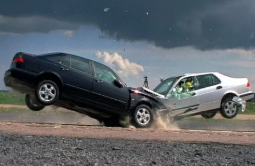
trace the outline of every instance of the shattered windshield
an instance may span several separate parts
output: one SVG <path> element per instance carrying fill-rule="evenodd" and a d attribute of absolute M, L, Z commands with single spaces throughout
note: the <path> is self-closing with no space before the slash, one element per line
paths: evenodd
<path fill-rule="evenodd" d="M 160 83 L 154 90 L 156 92 L 163 95 L 166 95 L 171 88 L 174 83 L 179 77 L 171 77 L 173 78 L 169 78 Z"/>

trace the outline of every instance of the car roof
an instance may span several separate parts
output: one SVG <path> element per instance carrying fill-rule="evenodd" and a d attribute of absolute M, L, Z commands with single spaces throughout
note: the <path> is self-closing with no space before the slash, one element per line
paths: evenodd
<path fill-rule="evenodd" d="M 219 72 L 202 72 L 200 73 L 186 73 L 182 75 L 185 76 L 194 76 L 198 75 L 211 74 L 219 74 Z"/>

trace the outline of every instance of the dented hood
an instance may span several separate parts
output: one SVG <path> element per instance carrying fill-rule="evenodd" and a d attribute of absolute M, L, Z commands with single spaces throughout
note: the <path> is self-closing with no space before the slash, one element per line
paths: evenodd
<path fill-rule="evenodd" d="M 165 99 L 165 96 L 155 92 L 145 87 L 139 87 L 137 88 L 130 88 L 131 92 L 143 95 L 150 97 L 157 98 L 161 98 Z"/>

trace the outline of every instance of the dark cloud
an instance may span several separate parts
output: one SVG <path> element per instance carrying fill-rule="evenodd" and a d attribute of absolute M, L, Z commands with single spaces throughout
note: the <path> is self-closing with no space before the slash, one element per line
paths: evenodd
<path fill-rule="evenodd" d="M 193 46 L 201 50 L 235 48 L 250 48 L 255 46 L 255 41 L 254 37 L 255 29 L 255 0 L 166 0 L 130 0 L 126 1 L 114 0 L 109 1 L 101 0 L 46 0 L 42 1 L 26 0 L 21 1 L 17 0 L 0 0 L 0 15 L 2 15 L 2 20 L 0 17 L 0 32 L 13 32 L 17 33 L 34 32 L 47 32 L 51 30 L 62 29 L 74 30 L 80 25 L 93 25 L 97 26 L 105 37 L 110 37 L 118 40 L 137 41 L 141 40 L 153 43 L 157 46 L 167 48 L 186 46 Z M 14 21 L 7 23 L 3 21 L 5 18 Z M 30 18 L 40 18 L 35 21 Z M 21 19 L 27 19 L 27 22 Z"/>

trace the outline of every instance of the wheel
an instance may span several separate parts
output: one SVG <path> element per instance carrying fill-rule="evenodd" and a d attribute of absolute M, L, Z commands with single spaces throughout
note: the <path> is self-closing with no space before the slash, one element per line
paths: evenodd
<path fill-rule="evenodd" d="M 34 96 L 27 94 L 26 94 L 25 98 L 25 102 L 27 106 L 30 110 L 36 111 L 40 111 L 40 110 L 44 109 L 45 105 L 41 104 Z"/>
<path fill-rule="evenodd" d="M 201 113 L 201 115 L 203 118 L 210 119 L 214 117 L 216 115 L 217 111 L 213 110 L 209 110 L 211 111 L 206 111 Z"/>
<path fill-rule="evenodd" d="M 50 80 L 42 80 L 37 86 L 35 95 L 39 102 L 44 105 L 50 105 L 54 103 L 58 100 L 59 96 L 59 89 L 56 83 Z"/>
<path fill-rule="evenodd" d="M 223 117 L 228 119 L 232 119 L 232 118 L 236 117 L 236 116 L 238 113 L 238 106 L 234 103 L 236 102 L 232 101 L 232 97 L 229 97 L 225 99 L 222 103 L 220 112 Z"/>
<path fill-rule="evenodd" d="M 142 105 L 137 106 L 133 114 L 132 120 L 134 125 L 135 126 L 139 128 L 145 128 L 150 127 L 152 126 L 154 121 L 154 116 L 155 118 L 154 114 L 150 108 L 146 105 L 142 104 Z"/>

